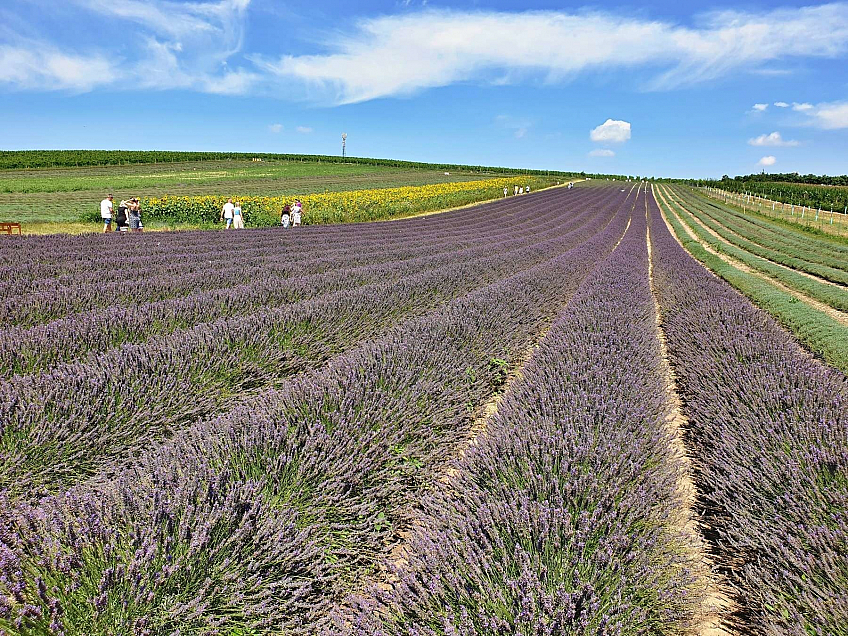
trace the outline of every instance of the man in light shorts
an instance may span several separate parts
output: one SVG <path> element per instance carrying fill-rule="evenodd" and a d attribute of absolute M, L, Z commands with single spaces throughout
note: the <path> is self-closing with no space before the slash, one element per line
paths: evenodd
<path fill-rule="evenodd" d="M 109 232 L 112 220 L 113 202 L 113 195 L 109 194 L 106 198 L 102 200 L 100 205 L 101 217 L 104 223 L 103 233 L 108 233 Z"/>
<path fill-rule="evenodd" d="M 235 206 L 234 206 L 232 198 L 228 198 L 227 203 L 225 203 L 222 209 L 221 213 L 220 220 L 226 219 L 226 229 L 229 229 L 231 227 L 233 220 Z"/>

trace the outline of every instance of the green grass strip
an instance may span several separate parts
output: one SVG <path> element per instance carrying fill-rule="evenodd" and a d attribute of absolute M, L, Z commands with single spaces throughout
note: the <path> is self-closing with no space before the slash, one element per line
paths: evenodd
<path fill-rule="evenodd" d="M 801 343 L 828 363 L 848 374 L 848 329 L 831 318 L 756 276 L 743 272 L 705 249 L 698 240 L 690 238 L 670 206 L 660 203 L 675 234 L 690 254 L 775 318 L 785 327 L 790 330 Z"/>

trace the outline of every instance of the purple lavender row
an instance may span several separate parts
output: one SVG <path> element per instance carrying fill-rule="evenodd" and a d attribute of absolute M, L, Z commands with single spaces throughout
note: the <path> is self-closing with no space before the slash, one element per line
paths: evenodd
<path fill-rule="evenodd" d="M 538 199 L 534 194 L 532 203 L 525 199 L 521 204 L 499 202 L 445 214 L 429 220 L 424 218 L 356 228 L 310 227 L 297 232 L 267 230 L 225 234 L 204 232 L 157 233 L 126 237 L 119 243 L 112 237 L 100 235 L 80 241 L 77 237 L 58 236 L 48 237 L 29 237 L 5 250 L 9 265 L 0 268 L 0 296 L 45 289 L 45 286 L 91 284 L 124 280 L 141 272 L 152 275 L 171 273 L 201 263 L 211 262 L 217 271 L 231 265 L 235 254 L 244 257 L 285 246 L 289 252 L 307 255 L 322 250 L 331 250 L 355 240 L 359 245 L 385 242 L 401 236 L 431 238 L 454 234 L 473 239 L 475 225 L 490 226 L 491 215 L 513 216 L 520 220 L 524 206 L 533 206 Z M 559 197 L 570 201 L 580 198 L 559 192 L 544 192 L 539 197 Z M 117 256 L 103 264 L 103 254 L 113 254 Z"/>
<path fill-rule="evenodd" d="M 773 635 L 848 634 L 848 381 L 844 375 L 809 356 L 774 320 L 692 259 L 672 237 L 652 199 L 651 232 L 656 257 L 655 278 L 670 354 L 691 424 L 687 440 L 697 471 L 699 498 L 717 561 L 736 590 L 737 620 L 740 633 Z"/>
<path fill-rule="evenodd" d="M 669 412 L 648 273 L 645 216 L 637 214 L 620 246 L 585 280 L 502 401 L 485 434 L 456 462 L 456 476 L 425 498 L 402 565 L 386 564 L 395 581 L 389 590 L 358 599 L 355 615 L 340 613 L 328 633 L 429 636 L 603 634 L 680 633 L 691 619 L 695 597 L 684 538 L 673 522 L 682 503 L 676 489 L 680 467 L 669 450 L 669 436 L 664 423 Z"/>
<path fill-rule="evenodd" d="M 0 600 L 0 627 L 49 633 L 102 632 L 145 634 L 172 633 L 310 633 L 346 587 L 371 570 L 393 527 L 442 466 L 473 420 L 474 413 L 504 379 L 497 358 L 515 362 L 542 326 L 551 320 L 598 258 L 609 251 L 623 232 L 632 202 L 625 203 L 611 225 L 579 247 L 477 291 L 337 359 L 329 368 L 297 379 L 223 418 L 195 425 L 141 458 L 135 466 L 108 481 L 94 482 L 41 502 L 38 506 L 0 504 Z"/>
<path fill-rule="evenodd" d="M 108 459 L 130 453 L 196 420 L 228 408 L 233 400 L 274 384 L 291 375 L 315 367 L 352 346 L 383 331 L 401 319 L 419 314 L 444 302 L 549 258 L 552 253 L 563 252 L 586 238 L 584 233 L 569 233 L 567 224 L 555 235 L 516 250 L 401 279 L 340 292 L 275 309 L 257 311 L 240 319 L 221 319 L 138 345 L 126 345 L 105 353 L 88 363 L 64 364 L 44 374 L 20 377 L 0 388 L 0 485 L 21 496 L 36 497 L 45 489 L 57 489 L 95 471 Z M 584 230 L 590 237 L 609 222 L 611 211 L 598 214 Z"/>
<path fill-rule="evenodd" d="M 157 256 L 152 263 L 129 263 L 122 244 L 114 245 L 106 253 L 108 259 L 128 266 L 130 271 L 87 262 L 85 270 L 78 276 L 39 280 L 38 287 L 0 300 L 0 324 L 7 325 L 31 326 L 76 312 L 119 305 L 134 305 L 242 283 L 250 283 L 253 278 L 267 274 L 282 276 L 323 272 L 340 267 L 351 267 L 358 258 L 360 264 L 373 263 L 401 249 L 419 254 L 437 251 L 446 247 L 455 248 L 464 241 L 467 246 L 478 244 L 483 234 L 501 233 L 512 230 L 516 234 L 539 222 L 534 216 L 524 214 L 513 224 L 493 223 L 493 217 L 487 216 L 472 230 L 465 227 L 461 232 L 423 232 L 414 235 L 402 233 L 392 234 L 379 243 L 367 243 L 359 239 L 325 246 L 315 245 L 302 247 L 300 251 L 279 238 L 269 245 L 263 235 L 269 232 L 252 232 L 251 241 L 239 246 L 228 245 L 227 250 L 211 255 L 188 253 L 178 258 L 174 253 Z M 97 261 L 105 260 L 101 254 Z M 152 242 L 156 237 L 146 239 Z"/>
<path fill-rule="evenodd" d="M 44 370 L 62 361 L 71 361 L 89 352 L 97 352 L 129 342 L 136 342 L 225 317 L 235 317 L 240 320 L 254 311 L 272 308 L 347 289 L 385 282 L 437 268 L 451 268 L 492 253 L 504 253 L 538 242 L 540 235 L 561 231 L 566 225 L 571 230 L 590 220 L 587 213 L 565 218 L 550 203 L 534 208 L 535 225 L 513 233 L 508 229 L 496 234 L 484 235 L 477 247 L 460 250 L 448 248 L 440 252 L 430 248 L 409 259 L 407 250 L 401 253 L 402 258 L 357 268 L 353 267 L 283 281 L 273 272 L 264 272 L 249 284 L 197 293 L 182 297 L 136 306 L 118 307 L 76 315 L 27 329 L 7 329 L 0 340 L 0 375 L 25 374 Z"/>

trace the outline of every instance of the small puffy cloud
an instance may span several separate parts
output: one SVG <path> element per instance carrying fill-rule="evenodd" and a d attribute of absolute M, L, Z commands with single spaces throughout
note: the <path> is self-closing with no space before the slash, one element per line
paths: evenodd
<path fill-rule="evenodd" d="M 631 125 L 629 122 L 618 120 L 607 119 L 604 123 L 591 130 L 590 135 L 590 139 L 595 142 L 604 143 L 623 143 L 631 138 Z"/>
<path fill-rule="evenodd" d="M 769 134 L 764 134 L 748 140 L 748 144 L 754 146 L 764 146 L 787 147 L 795 146 L 799 145 L 799 142 L 794 140 L 784 140 L 779 132 L 776 131 Z"/>
<path fill-rule="evenodd" d="M 799 112 L 803 112 L 811 110 L 815 107 L 809 103 L 801 103 L 793 102 L 792 109 Z"/>
<path fill-rule="evenodd" d="M 269 125 L 268 128 L 271 133 L 280 133 L 283 129 L 284 128 L 282 124 L 277 123 L 275 124 Z"/>
<path fill-rule="evenodd" d="M 752 108 L 755 111 L 761 112 L 766 110 L 768 108 L 768 104 L 764 103 L 755 103 Z"/>
<path fill-rule="evenodd" d="M 779 101 L 778 102 L 774 102 L 774 106 L 780 108 L 788 108 L 789 106 L 788 102 Z"/>
<path fill-rule="evenodd" d="M 759 161 L 757 165 L 766 167 L 768 166 L 772 166 L 777 162 L 776 157 L 772 156 L 763 156 Z"/>
<path fill-rule="evenodd" d="M 588 153 L 589 157 L 615 157 L 615 152 L 609 149 L 595 149 Z"/>
<path fill-rule="evenodd" d="M 312 132 L 313 132 L 313 128 L 304 126 L 298 126 L 296 129 L 297 132 L 303 134 L 308 134 Z"/>

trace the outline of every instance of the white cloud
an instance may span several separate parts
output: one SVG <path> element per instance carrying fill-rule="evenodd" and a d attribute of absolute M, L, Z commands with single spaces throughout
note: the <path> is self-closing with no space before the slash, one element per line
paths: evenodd
<path fill-rule="evenodd" d="M 784 140 L 779 132 L 776 131 L 769 134 L 764 134 L 755 138 L 749 139 L 748 144 L 754 146 L 761 146 L 790 147 L 799 145 L 799 142 L 794 140 Z"/>
<path fill-rule="evenodd" d="M 752 108 L 754 111 L 758 111 L 760 112 L 764 111 L 768 108 L 768 104 L 764 103 L 755 103 Z"/>
<path fill-rule="evenodd" d="M 776 157 L 772 156 L 763 156 L 759 161 L 757 165 L 765 167 L 772 166 L 776 163 Z"/>
<path fill-rule="evenodd" d="M 296 129 L 297 132 L 303 134 L 308 134 L 313 132 L 313 128 L 304 126 L 298 126 Z"/>
<path fill-rule="evenodd" d="M 828 130 L 848 128 L 848 101 L 819 104 L 813 108 L 806 111 L 805 113 L 813 118 L 814 126 Z"/>
<path fill-rule="evenodd" d="M 789 104 L 785 102 L 779 101 L 778 102 L 774 102 L 774 106 L 776 107 L 783 108 L 788 108 Z"/>
<path fill-rule="evenodd" d="M 269 125 L 268 128 L 269 132 L 274 133 L 276 134 L 281 132 L 284 128 L 282 124 L 276 123 L 275 124 Z"/>
<path fill-rule="evenodd" d="M 118 71 L 109 59 L 101 56 L 79 56 L 62 53 L 42 43 L 36 44 L 28 43 L 28 46 L 0 46 L 0 83 L 8 83 L 19 89 L 89 91 L 101 85 L 108 84 L 118 78 Z"/>
<path fill-rule="evenodd" d="M 811 110 L 814 108 L 812 104 L 808 103 L 800 103 L 794 102 L 791 108 L 795 111 L 802 112 Z"/>
<path fill-rule="evenodd" d="M 604 143 L 623 143 L 631 138 L 631 125 L 629 122 L 618 120 L 607 119 L 604 123 L 598 126 L 590 131 L 590 139 L 595 142 Z"/>
<path fill-rule="evenodd" d="M 518 82 L 535 76 L 547 82 L 562 82 L 581 72 L 614 68 L 648 67 L 666 69 L 642 85 L 650 89 L 666 89 L 716 78 L 739 69 L 751 69 L 771 61 L 800 56 L 839 57 L 848 47 L 848 2 L 756 13 L 727 11 L 704 15 L 696 28 L 673 23 L 626 17 L 598 11 L 571 13 L 552 11 L 503 12 L 431 10 L 359 21 L 349 35 L 328 40 L 327 54 L 289 55 L 275 60 L 254 56 L 257 66 L 287 81 L 298 79 L 308 86 L 311 97 L 341 103 L 359 102 L 382 97 L 408 95 L 420 90 L 465 81 Z"/>
<path fill-rule="evenodd" d="M 594 149 L 587 154 L 591 157 L 615 157 L 615 152 L 609 149 Z"/>

